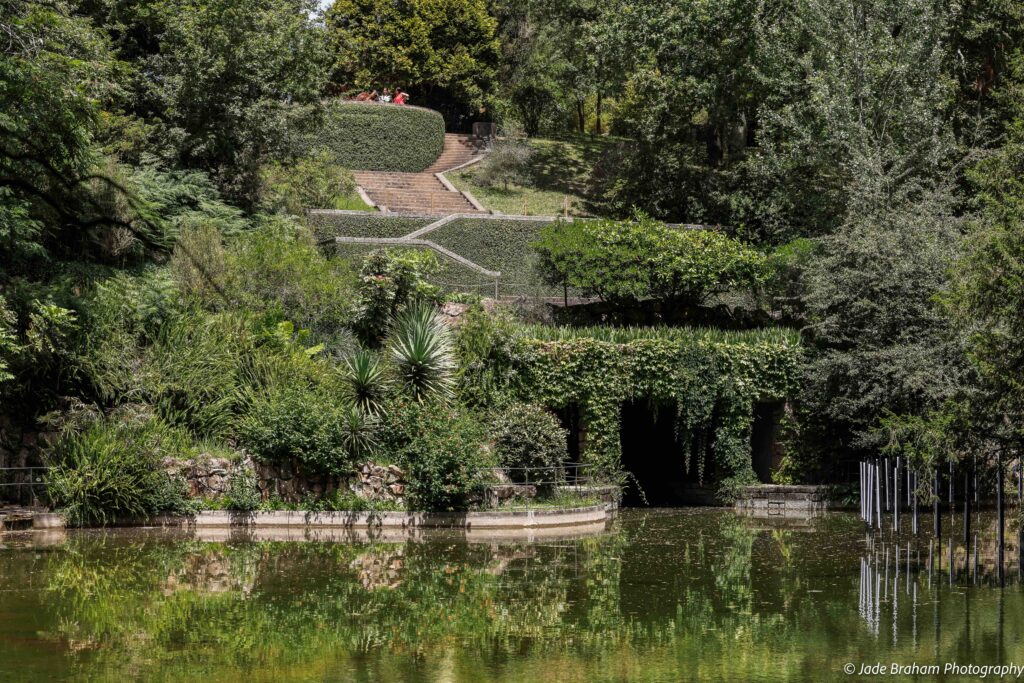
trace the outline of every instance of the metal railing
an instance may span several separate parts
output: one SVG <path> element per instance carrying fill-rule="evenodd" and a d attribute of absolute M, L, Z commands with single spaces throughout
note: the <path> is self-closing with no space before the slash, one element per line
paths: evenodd
<path fill-rule="evenodd" d="M 46 499 L 45 482 L 45 473 L 50 468 L 41 466 L 33 467 L 10 467 L 0 468 L 0 503 L 12 503 L 22 505 L 38 506 Z"/>
<path fill-rule="evenodd" d="M 585 506 L 605 502 L 610 492 L 614 490 L 613 484 L 592 464 L 573 463 L 561 466 L 543 467 L 500 467 L 482 468 L 480 472 L 483 488 L 482 504 L 484 508 L 506 510 Z"/>

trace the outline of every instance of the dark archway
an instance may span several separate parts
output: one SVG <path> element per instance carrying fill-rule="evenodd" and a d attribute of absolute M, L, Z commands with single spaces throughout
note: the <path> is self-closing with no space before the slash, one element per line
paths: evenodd
<path fill-rule="evenodd" d="M 696 472 L 687 473 L 683 453 L 675 438 L 675 407 L 670 404 L 655 406 L 646 401 L 624 403 L 622 410 L 621 444 L 622 448 L 622 465 L 633 477 L 624 490 L 623 504 L 629 506 L 640 506 L 645 504 L 653 506 L 677 506 L 691 499 L 697 480 Z"/>
<path fill-rule="evenodd" d="M 781 454 L 776 446 L 783 409 L 783 402 L 767 402 L 754 404 L 753 421 L 751 437 L 752 461 L 753 468 L 760 482 L 765 483 L 772 483 L 772 473 L 780 465 Z"/>

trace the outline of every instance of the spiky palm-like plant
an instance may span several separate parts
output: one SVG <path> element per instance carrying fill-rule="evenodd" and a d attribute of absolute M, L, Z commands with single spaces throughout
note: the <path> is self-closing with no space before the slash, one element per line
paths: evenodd
<path fill-rule="evenodd" d="M 420 302 L 411 306 L 397 316 L 392 327 L 389 344 L 403 388 L 419 403 L 430 399 L 449 400 L 453 394 L 455 362 L 450 332 L 442 316 L 429 304 Z"/>
<path fill-rule="evenodd" d="M 366 412 L 354 404 L 349 404 L 344 408 L 341 416 L 340 433 L 340 443 L 352 460 L 356 461 L 371 452 L 377 443 L 376 435 L 379 424 L 376 416 Z"/>
<path fill-rule="evenodd" d="M 371 415 L 379 415 L 383 410 L 384 401 L 391 387 L 384 364 L 379 356 L 373 352 L 365 349 L 361 349 L 345 359 L 344 364 L 345 369 L 344 374 L 349 396 L 353 403 L 364 412 Z"/>

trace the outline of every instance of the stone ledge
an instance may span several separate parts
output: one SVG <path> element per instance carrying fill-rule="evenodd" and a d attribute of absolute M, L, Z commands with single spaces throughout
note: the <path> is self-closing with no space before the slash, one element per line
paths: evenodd
<path fill-rule="evenodd" d="M 494 529 L 537 528 L 581 525 L 610 520 L 618 506 L 613 503 L 604 503 L 597 505 L 581 507 L 502 511 L 441 512 L 433 513 L 395 511 L 373 512 L 317 512 L 294 511 L 252 512 L 206 511 L 191 517 L 165 516 L 149 521 L 151 525 L 185 528 L 221 528 L 232 527 L 255 528 L 266 527 L 347 528 L 389 528 Z"/>

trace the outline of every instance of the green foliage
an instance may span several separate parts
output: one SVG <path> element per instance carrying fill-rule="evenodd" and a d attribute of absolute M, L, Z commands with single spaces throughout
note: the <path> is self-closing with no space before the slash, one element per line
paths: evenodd
<path fill-rule="evenodd" d="M 680 306 L 698 305 L 710 294 L 738 288 L 751 288 L 764 278 L 764 255 L 734 239 L 714 230 L 674 229 L 642 215 L 631 221 L 580 221 L 568 223 L 558 222 L 543 229 L 536 247 L 540 254 L 542 273 L 551 285 L 565 285 L 621 306 L 634 305 L 642 299 L 655 298 Z"/>
<path fill-rule="evenodd" d="M 495 32 L 496 25 L 485 0 L 429 0 L 396 4 L 388 0 L 340 0 L 332 4 L 326 15 L 335 61 L 335 83 L 368 89 L 398 86 L 411 92 L 416 103 L 449 110 L 453 113 L 452 119 L 469 114 L 486 103 L 487 97 L 493 88 L 498 47 Z"/>
<path fill-rule="evenodd" d="M 714 459 L 723 496 L 731 496 L 739 486 L 755 481 L 751 467 L 750 432 L 754 402 L 790 396 L 797 388 L 802 351 L 797 333 L 782 329 L 740 332 L 686 328 L 557 328 L 536 326 L 513 331 L 511 337 L 487 344 L 476 338 L 470 360 L 475 366 L 485 362 L 493 368 L 489 373 L 465 372 L 463 382 L 483 381 L 492 387 L 509 387 L 506 396 L 556 409 L 577 405 L 587 426 L 587 443 L 584 458 L 609 474 L 619 473 L 621 448 L 619 438 L 621 405 L 630 399 L 675 404 L 681 465 L 689 467 L 692 459 L 701 473 L 706 459 Z M 487 387 L 467 387 L 464 392 L 471 396 L 487 394 Z M 509 328 L 495 327 L 497 334 L 509 334 Z"/>
<path fill-rule="evenodd" d="M 73 433 L 62 438 L 45 457 L 50 468 L 46 476 L 47 491 L 54 505 L 63 511 L 73 525 L 104 524 L 120 518 L 141 518 L 165 512 L 185 513 L 190 509 L 185 500 L 184 482 L 169 475 L 163 468 L 163 459 L 167 457 L 186 458 L 195 453 L 186 432 L 169 426 L 153 417 L 122 412 L 101 419 L 80 433 Z"/>
<path fill-rule="evenodd" d="M 948 287 L 948 273 L 957 260 L 961 238 L 959 221 L 951 217 L 943 195 L 925 202 L 851 216 L 841 231 L 822 241 L 821 249 L 805 270 L 803 301 L 809 325 L 808 336 L 817 351 L 809 356 L 801 398 L 805 409 L 830 422 L 829 430 L 851 448 L 873 450 L 881 446 L 874 429 L 885 414 L 924 414 L 956 395 L 970 377 L 961 340 L 937 300 Z"/>
<path fill-rule="evenodd" d="M 483 448 L 484 436 L 481 426 L 473 417 L 454 406 L 435 403 L 422 403 L 400 400 L 389 405 L 381 432 L 380 451 L 397 460 L 410 483 L 407 491 L 411 509 L 427 510 L 464 510 L 480 483 L 481 469 L 492 464 Z"/>
<path fill-rule="evenodd" d="M 181 167 L 207 170 L 228 198 L 252 207 L 258 191 L 260 167 L 268 157 L 286 155 L 286 133 L 298 123 L 289 104 L 316 101 L 326 80 L 328 59 L 322 31 L 314 25 L 315 4 L 306 0 L 256 0 L 241 6 L 227 0 L 162 0 L 145 6 L 103 1 L 92 5 L 98 23 L 111 27 L 118 53 L 127 60 L 132 72 L 130 111 L 146 118 L 151 125 L 145 145 Z"/>
<path fill-rule="evenodd" d="M 440 296 L 437 288 L 427 283 L 424 279 L 437 270 L 437 261 L 432 252 L 417 251 L 377 250 L 370 253 L 363 261 L 360 272 L 360 283 L 355 296 L 353 328 L 368 346 L 378 346 L 384 337 L 392 320 L 412 303 L 419 300 L 434 301 Z"/>
<path fill-rule="evenodd" d="M 427 218 L 415 218 L 383 214 L 376 212 L 365 212 L 361 213 L 311 214 L 307 221 L 319 243 L 337 236 L 370 237 L 392 238 L 404 236 L 435 221 L 437 217 Z"/>
<path fill-rule="evenodd" d="M 359 350 L 345 358 L 343 366 L 343 382 L 346 386 L 348 397 L 354 405 L 367 414 L 378 415 L 382 412 L 384 403 L 390 392 L 391 384 L 386 368 L 380 357 L 373 352 L 365 349 Z"/>
<path fill-rule="evenodd" d="M 229 477 L 229 487 L 223 501 L 227 509 L 245 512 L 252 512 L 258 510 L 262 500 L 262 495 L 259 489 L 255 474 L 251 468 L 245 467 L 235 467 Z"/>
<path fill-rule="evenodd" d="M 282 211 L 297 216 L 303 216 L 306 209 L 316 208 L 337 209 L 349 209 L 355 195 L 355 180 L 351 173 L 331 160 L 327 152 L 321 151 L 287 164 L 272 161 L 261 170 L 260 205 L 266 210 L 272 212 Z M 369 208 L 364 206 L 350 208 Z"/>
<path fill-rule="evenodd" d="M 339 406 L 336 398 L 318 390 L 293 384 L 274 388 L 252 397 L 249 410 L 239 425 L 239 437 L 242 444 L 257 458 L 272 463 L 289 463 L 296 460 L 313 472 L 335 475 L 345 474 L 350 471 L 353 459 L 362 453 L 366 445 L 365 421 L 354 426 L 350 420 L 354 412 L 343 406 Z"/>
<path fill-rule="evenodd" d="M 15 325 L 17 319 L 7 306 L 6 299 L 0 294 L 0 394 L 2 394 L 2 385 L 15 378 L 10 370 L 16 356 L 20 355 L 22 348 L 17 339 Z"/>
<path fill-rule="evenodd" d="M 431 401 L 446 401 L 453 396 L 453 377 L 456 366 L 452 348 L 451 335 L 445 320 L 432 304 L 425 302 L 417 302 L 398 314 L 392 326 L 388 341 L 393 361 L 403 390 L 417 402 Z"/>
<path fill-rule="evenodd" d="M 493 429 L 495 453 L 500 466 L 509 468 L 508 473 L 513 481 L 531 483 L 545 483 L 549 488 L 560 476 L 562 466 L 568 458 L 567 444 L 568 432 L 562 428 L 557 418 L 542 407 L 524 403 L 514 403 L 499 410 L 494 418 Z"/>
<path fill-rule="evenodd" d="M 322 120 L 314 129 L 304 144 L 312 151 L 321 150 L 337 164 L 348 169 L 378 171 L 419 172 L 431 165 L 440 155 L 444 145 L 445 122 L 438 112 L 417 107 L 376 105 L 378 104 L 336 101 L 327 105 L 321 114 Z"/>
<path fill-rule="evenodd" d="M 530 160 L 533 152 L 532 148 L 523 141 L 509 138 L 496 141 L 481 164 L 475 178 L 482 185 L 489 187 L 500 184 L 507 190 L 510 184 L 521 184 L 528 179 Z"/>
<path fill-rule="evenodd" d="M 309 329 L 324 339 L 339 335 L 352 319 L 352 300 L 355 277 L 344 262 L 325 258 L 317 249 L 308 230 L 287 217 L 277 216 L 260 219 L 255 230 L 239 237 L 230 247 L 227 258 L 228 268 L 227 296 L 233 305 L 246 310 L 278 313 L 302 328 Z"/>

